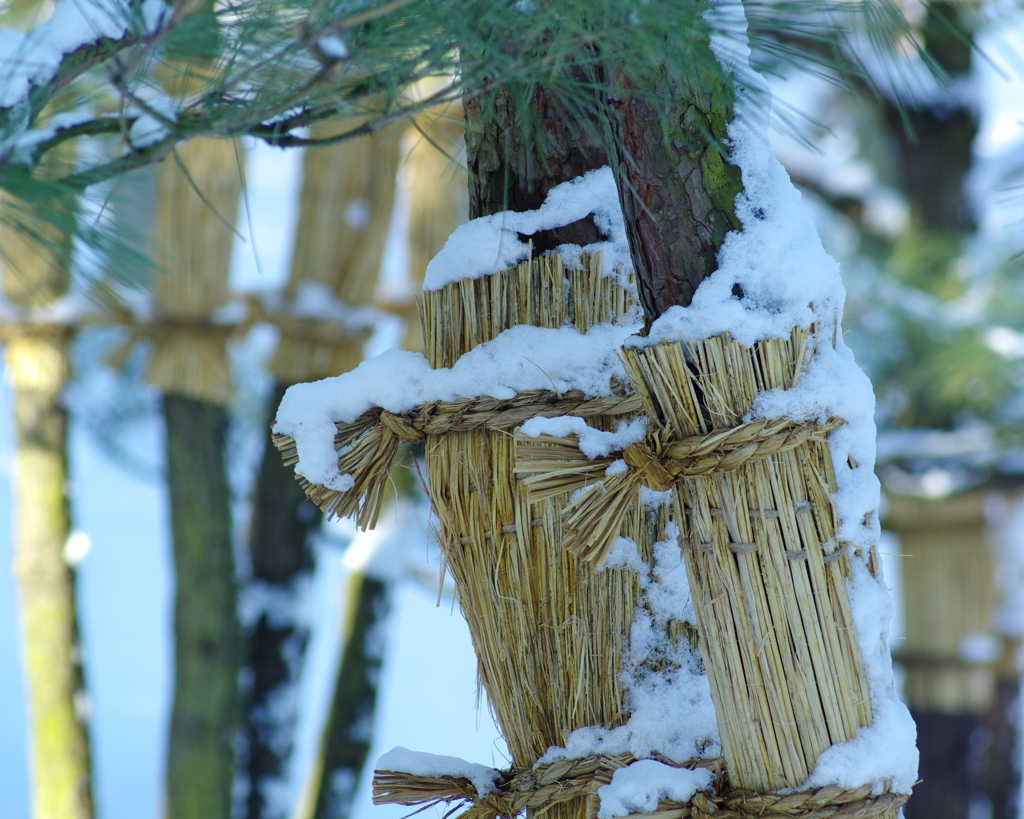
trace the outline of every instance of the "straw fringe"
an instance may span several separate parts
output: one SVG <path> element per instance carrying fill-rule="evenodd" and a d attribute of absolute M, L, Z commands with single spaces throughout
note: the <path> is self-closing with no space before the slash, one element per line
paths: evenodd
<path fill-rule="evenodd" d="M 588 816 L 596 816 L 599 805 L 598 790 L 611 782 L 614 772 L 636 761 L 631 754 L 568 760 L 527 770 L 518 774 L 506 772 L 496 791 L 481 797 L 468 779 L 448 776 L 428 777 L 392 771 L 375 771 L 373 783 L 373 804 L 399 804 L 410 806 L 461 803 L 470 805 L 458 819 L 513 819 L 529 809 L 541 815 L 555 806 L 582 797 L 588 798 Z M 848 790 L 833 785 L 815 790 L 782 794 L 761 794 L 745 790 L 728 790 L 720 760 L 707 760 L 676 767 L 704 767 L 716 773 L 715 792 L 698 792 L 690 802 L 662 801 L 655 812 L 632 814 L 627 819 L 805 819 L 880 819 L 894 816 L 898 807 L 907 801 L 908 795 L 887 793 L 876 795 L 870 785 Z"/>
<path fill-rule="evenodd" d="M 641 407 L 637 398 L 627 395 L 588 399 L 579 390 L 560 394 L 543 391 L 528 391 L 509 399 L 497 399 L 489 397 L 423 404 L 407 414 L 396 415 L 378 408 L 367 411 L 351 424 L 336 423 L 335 449 L 342 453 L 338 463 L 338 475 L 352 475 L 356 483 L 352 489 L 343 491 L 317 485 L 301 479 L 308 495 L 328 516 L 355 517 L 362 528 L 372 528 L 377 517 L 383 487 L 387 480 L 401 441 L 422 442 L 426 437 L 479 429 L 511 430 L 531 418 L 567 415 L 589 418 L 605 415 L 612 416 L 635 413 Z M 287 466 L 299 461 L 295 440 L 290 436 L 276 433 L 272 438 Z"/>

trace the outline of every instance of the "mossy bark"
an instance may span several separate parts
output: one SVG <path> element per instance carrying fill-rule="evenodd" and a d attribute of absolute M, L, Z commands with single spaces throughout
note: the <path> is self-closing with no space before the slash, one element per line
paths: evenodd
<path fill-rule="evenodd" d="M 344 647 L 328 721 L 324 729 L 317 767 L 311 783 L 307 807 L 298 814 L 305 819 L 347 819 L 351 811 L 353 795 L 370 749 L 380 670 L 385 646 L 386 632 L 384 627 L 390 606 L 391 587 L 388 582 L 357 572 L 350 576 L 346 591 L 347 604 L 343 631 Z"/>
<path fill-rule="evenodd" d="M 175 598 L 175 696 L 171 720 L 167 770 L 166 819 L 222 819 L 231 815 L 234 762 L 233 743 L 239 720 L 238 681 L 240 662 L 240 637 L 236 611 L 236 586 L 232 545 L 230 495 L 225 466 L 225 438 L 228 422 L 226 409 L 215 404 L 167 394 L 164 398 L 171 525 L 177 590 Z"/>
<path fill-rule="evenodd" d="M 91 819 L 94 811 L 91 789 L 91 760 L 87 729 L 88 705 L 82 669 L 82 653 L 76 617 L 75 573 L 63 556 L 70 529 L 69 508 L 65 491 L 68 481 L 67 438 L 68 418 L 59 395 L 67 365 L 67 337 L 26 337 L 11 340 L 6 352 L 13 385 L 17 448 L 15 468 L 16 548 L 14 571 L 17 579 L 26 658 L 26 678 L 30 704 L 29 740 L 32 777 L 32 815 L 38 819 Z"/>
<path fill-rule="evenodd" d="M 649 324 L 673 305 L 689 306 L 697 287 L 717 269 L 717 254 L 728 232 L 742 227 L 735 215 L 734 200 L 743 189 L 739 168 L 727 162 L 726 129 L 733 116 L 733 90 L 730 81 L 707 71 L 696 77 L 675 75 L 668 66 L 642 88 L 620 67 L 612 67 L 608 77 L 616 91 L 610 105 L 614 143 L 612 154 L 632 259 L 635 268 L 640 302 Z"/>
<path fill-rule="evenodd" d="M 75 573 L 64 554 L 71 526 L 68 498 L 69 469 L 67 449 L 68 417 L 60 396 L 69 373 L 70 330 L 51 329 L 9 336 L 5 351 L 6 376 L 13 389 L 16 442 L 14 493 L 15 527 L 14 573 L 18 584 L 19 612 L 23 635 L 28 702 L 32 816 L 36 819 L 92 819 L 94 812 L 88 718 L 89 701 L 84 682 L 83 655 L 78 626 Z M 0 206 L 27 230 L 17 230 L 10 222 L 0 225 L 4 297 L 12 303 L 25 308 L 46 306 L 66 292 L 69 282 L 70 237 L 51 226 L 30 204 L 4 197 Z M 59 203 L 70 218 L 71 203 Z"/>

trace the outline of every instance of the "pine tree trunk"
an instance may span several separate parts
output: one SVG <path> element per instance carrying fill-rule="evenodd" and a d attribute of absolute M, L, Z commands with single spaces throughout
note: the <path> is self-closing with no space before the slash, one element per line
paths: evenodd
<path fill-rule="evenodd" d="M 9 337 L 5 352 L 7 376 L 13 388 L 16 438 L 14 511 L 16 516 L 14 572 L 18 585 L 30 719 L 29 732 L 32 815 L 38 819 L 93 819 L 91 755 L 88 731 L 89 701 L 83 676 L 83 655 L 77 619 L 75 570 L 63 556 L 72 523 L 66 491 L 69 482 L 67 444 L 68 417 L 60 396 L 69 371 L 70 331 L 53 329 Z M 67 238 L 29 217 L 29 225 L 53 245 L 45 248 L 5 224 L 0 227 L 0 247 L 4 255 L 3 295 L 13 303 L 25 307 L 45 306 L 66 291 L 70 277 L 67 262 L 53 251 L 68 249 Z"/>
<path fill-rule="evenodd" d="M 298 617 L 302 585 L 310 578 L 315 563 L 314 540 L 323 518 L 268 441 L 257 482 L 249 544 L 252 574 L 248 584 L 261 608 L 248 628 L 244 728 L 247 819 L 278 819 L 288 807 L 272 803 L 270 793 L 287 783 L 298 707 L 297 693 L 310 626 Z M 308 150 L 305 156 L 299 221 L 287 293 L 294 298 L 303 286 L 321 286 L 347 307 L 358 308 L 372 304 L 393 207 L 398 159 L 398 135 L 390 131 L 333 147 Z M 333 376 L 352 369 L 362 361 L 366 334 L 333 327 L 331 337 L 319 337 L 299 318 L 293 331 L 285 327 L 270 368 L 276 379 L 271 406 L 276 408 L 289 384 Z M 354 726 L 344 720 L 355 713 L 336 703 L 352 694 L 344 666 L 336 679 L 335 705 L 320 748 L 330 754 L 317 760 L 313 800 L 317 807 L 342 804 L 332 800 L 333 786 L 363 765 L 352 756 L 339 759 L 332 749 L 348 737 Z M 330 121 L 314 128 L 314 135 L 324 136 L 344 126 Z"/>
<path fill-rule="evenodd" d="M 60 401 L 61 377 L 67 370 L 67 337 L 23 337 L 8 342 L 7 364 L 13 383 L 17 444 L 15 485 L 17 525 L 14 570 L 19 585 L 20 617 L 23 626 L 31 720 L 30 735 L 33 815 L 39 819 L 90 819 L 93 815 L 90 750 L 87 731 L 88 705 L 82 670 L 82 652 L 77 625 L 74 569 L 63 559 L 70 528 L 69 512 L 65 489 L 68 483 L 67 440 L 67 414 Z"/>
<path fill-rule="evenodd" d="M 163 165 L 159 186 L 155 238 L 164 254 L 159 258 L 167 273 L 156 281 L 156 314 L 166 330 L 154 337 L 147 379 L 162 392 L 166 429 L 166 455 L 173 556 L 176 580 L 174 611 L 175 645 L 175 678 L 166 774 L 166 819 L 221 819 L 232 814 L 235 742 L 239 721 L 238 679 L 242 652 L 237 607 L 231 500 L 225 448 L 228 416 L 225 406 L 233 393 L 226 352 L 227 332 L 215 326 L 210 314 L 228 301 L 228 275 L 234 236 L 225 223 L 234 224 L 241 185 L 236 146 L 229 140 L 196 139 L 177 149 L 187 175 L 174 162 Z"/>
<path fill-rule="evenodd" d="M 310 799 L 305 809 L 300 812 L 301 819 L 346 819 L 350 816 L 353 796 L 370 749 L 380 670 L 385 648 L 387 620 L 391 601 L 391 584 L 368 576 L 360 572 L 353 572 L 345 589 L 346 609 L 343 631 L 344 647 L 327 724 L 324 730 L 316 769 L 310 785 Z"/>
<path fill-rule="evenodd" d="M 717 269 L 717 254 L 729 231 L 741 228 L 734 211 L 735 196 L 743 191 L 739 169 L 727 162 L 726 129 L 732 118 L 733 92 L 729 80 L 702 76 L 700 88 L 693 78 L 670 76 L 667 68 L 657 82 L 657 103 L 620 69 L 613 69 L 610 79 L 617 92 L 613 102 L 614 165 L 637 281 L 639 297 L 649 324 L 673 305 L 688 306 L 699 284 Z"/>
<path fill-rule="evenodd" d="M 471 219 L 507 210 L 520 211 L 537 209 L 553 187 L 608 164 L 607 152 L 599 134 L 600 123 L 579 123 L 552 101 L 542 87 L 537 86 L 529 100 L 529 110 L 523 107 L 524 91 L 503 85 L 493 99 L 470 98 L 465 101 L 467 160 L 469 175 L 469 215 Z M 600 240 L 600 233 L 590 220 L 581 221 L 534 238 L 534 251 L 540 253 L 566 243 L 585 245 Z"/>
<path fill-rule="evenodd" d="M 216 404 L 168 394 L 163 399 L 166 423 L 167 461 L 176 584 L 174 617 L 175 641 L 174 704 L 171 719 L 167 777 L 167 819 L 222 819 L 231 814 L 234 767 L 233 742 L 239 715 L 237 683 L 240 649 L 231 529 L 231 498 L 226 476 L 225 441 L 228 419 L 226 410 Z"/>

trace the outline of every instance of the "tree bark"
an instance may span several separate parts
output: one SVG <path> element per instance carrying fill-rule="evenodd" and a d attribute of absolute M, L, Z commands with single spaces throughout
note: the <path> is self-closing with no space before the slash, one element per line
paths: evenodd
<path fill-rule="evenodd" d="M 524 211 L 538 208 L 553 187 L 608 164 L 608 157 L 596 113 L 590 122 L 581 122 L 548 94 L 542 86 L 536 86 L 528 96 L 525 90 L 505 84 L 490 98 L 473 97 L 465 100 L 467 159 L 469 174 L 469 215 L 471 219 L 507 210 Z M 585 245 L 601 240 L 601 235 L 592 221 L 582 220 L 565 227 L 534 237 L 534 251 L 541 253 L 565 243 Z"/>
<path fill-rule="evenodd" d="M 743 191 L 740 170 L 727 161 L 726 128 L 732 118 L 733 90 L 728 79 L 707 75 L 696 79 L 675 75 L 666 67 L 650 87 L 641 88 L 621 67 L 612 67 L 609 78 L 617 91 L 610 104 L 614 142 L 612 154 L 640 300 L 649 324 L 673 305 L 689 306 L 697 287 L 717 269 L 717 254 L 729 231 L 741 229 L 734 208 L 735 196 Z"/>
<path fill-rule="evenodd" d="M 299 815 L 313 819 L 346 819 L 350 815 L 353 796 L 370 748 L 379 677 L 387 633 L 385 627 L 391 600 L 391 585 L 356 571 L 350 576 L 345 595 L 347 603 L 343 633 L 344 647 L 328 721 L 324 729 L 318 765 L 311 783 L 309 804 Z"/>
<path fill-rule="evenodd" d="M 173 395 L 164 395 L 171 524 L 177 589 L 174 614 L 175 642 L 174 704 L 171 719 L 167 777 L 167 819 L 221 819 L 231 815 L 234 762 L 233 746 L 239 713 L 237 682 L 240 657 L 231 527 L 231 499 L 226 475 L 224 446 L 228 422 L 226 409 L 215 404 Z"/>
<path fill-rule="evenodd" d="M 63 557 L 71 526 L 65 488 L 68 484 L 67 415 L 59 396 L 67 366 L 67 338 L 24 337 L 11 340 L 7 352 L 8 367 L 14 383 L 14 406 L 17 442 L 16 467 L 16 551 L 14 567 L 19 586 L 20 615 L 24 631 L 27 685 L 30 701 L 30 747 L 33 815 L 39 819 L 91 819 L 94 811 L 91 789 L 91 759 L 88 735 L 88 698 L 85 688 L 76 611 L 75 572 Z"/>
<path fill-rule="evenodd" d="M 70 370 L 69 350 L 71 330 L 28 332 L 9 339 L 5 352 L 7 376 L 13 388 L 16 437 L 14 510 L 16 519 L 14 573 L 17 580 L 30 717 L 29 740 L 32 815 L 40 819 L 92 819 L 94 812 L 88 718 L 89 701 L 83 674 L 83 654 L 78 627 L 75 570 L 64 557 L 71 526 L 67 489 L 69 481 L 67 445 L 68 416 L 60 396 Z M 26 308 L 46 306 L 66 292 L 69 282 L 70 238 L 53 227 L 28 204 L 5 198 L 0 204 L 36 235 L 26 234 L 6 224 L 0 225 L 0 249 L 3 265 L 3 294 L 10 302 Z M 64 201 L 59 205 L 70 218 L 72 204 Z"/>
<path fill-rule="evenodd" d="M 249 782 L 244 815 L 250 819 L 283 816 L 284 806 L 273 805 L 268 798 L 272 781 L 287 781 L 297 717 L 295 698 L 310 629 L 291 615 L 293 607 L 299 604 L 300 585 L 313 574 L 315 558 L 312 539 L 320 528 L 323 513 L 308 499 L 291 469 L 283 466 L 276 450 L 268 445 L 265 449 L 255 489 L 250 534 L 251 585 L 258 586 L 257 594 L 271 593 L 273 603 L 260 612 L 257 622 L 248 626 L 245 667 L 247 682 L 243 696 L 244 721 L 243 734 L 245 751 L 242 768 Z M 276 383 L 269 406 L 278 407 L 288 385 Z"/>

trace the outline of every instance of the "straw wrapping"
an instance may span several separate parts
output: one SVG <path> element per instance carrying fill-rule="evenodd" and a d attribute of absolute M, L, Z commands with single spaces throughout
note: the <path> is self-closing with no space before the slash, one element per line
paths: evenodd
<path fill-rule="evenodd" d="M 406 413 L 392 413 L 379 407 L 366 411 L 352 423 L 336 423 L 335 449 L 341 453 L 338 463 L 339 474 L 352 476 L 355 484 L 348 491 L 335 490 L 300 478 L 308 497 L 330 516 L 354 517 L 361 528 L 372 528 L 377 516 L 383 489 L 402 442 L 422 442 L 428 437 L 477 430 L 511 430 L 533 417 L 552 417 L 564 415 L 583 417 L 635 414 L 641 407 L 638 397 L 624 393 L 620 385 L 613 385 L 613 390 L 621 394 L 588 399 L 580 390 L 561 393 L 545 391 L 526 391 L 510 399 L 484 397 L 425 403 Z M 274 434 L 273 439 L 287 466 L 299 460 L 295 439 L 288 435 Z"/>
<path fill-rule="evenodd" d="M 354 484 L 350 490 L 335 490 L 302 479 L 308 497 L 330 516 L 353 516 L 362 528 L 373 528 L 379 509 L 378 500 L 402 442 L 421 442 L 430 436 L 481 429 L 512 430 L 531 418 L 570 415 L 581 417 L 635 414 L 642 405 L 635 394 L 625 394 L 619 384 L 619 395 L 589 399 L 581 392 L 526 391 L 509 400 L 487 397 L 425 403 L 406 413 L 393 413 L 378 407 L 366 411 L 351 423 L 336 423 L 335 449 L 340 452 L 338 474 L 353 476 Z M 612 461 L 621 456 L 632 470 L 625 485 L 637 490 L 641 484 L 663 492 L 682 478 L 741 468 L 746 463 L 797 447 L 808 440 L 818 440 L 842 423 L 833 418 L 821 426 L 779 419 L 760 419 L 731 429 L 719 430 L 674 441 L 633 444 L 611 459 L 586 460 L 581 454 L 570 470 L 560 469 L 558 491 L 566 489 L 561 479 L 571 476 L 581 486 L 588 476 L 602 473 Z M 533 440 L 517 434 L 517 450 L 527 453 L 517 460 L 516 473 L 544 472 L 546 461 L 533 465 L 525 448 Z M 272 438 L 288 466 L 299 461 L 293 437 L 276 433 Z M 549 440 L 575 448 L 569 439 L 545 439 L 539 452 L 541 457 L 550 454 Z M 525 479 L 534 494 L 542 491 L 543 475 Z M 604 514 L 607 510 L 603 504 L 593 514 Z M 617 495 L 605 501 L 614 507 Z"/>
<path fill-rule="evenodd" d="M 673 440 L 667 430 L 656 430 L 643 441 L 632 444 L 604 459 L 587 459 L 579 451 L 576 436 L 535 439 L 520 433 L 516 435 L 516 472 L 533 495 L 538 498 L 567 490 L 584 489 L 566 508 L 563 515 L 564 534 L 563 545 L 572 552 L 599 565 L 603 563 L 619 534 L 623 517 L 643 485 L 658 492 L 672 489 L 682 479 L 738 470 L 753 462 L 794 449 L 810 441 L 824 441 L 828 433 L 842 425 L 842 419 L 832 417 L 822 424 L 796 422 L 784 419 L 763 419 Z M 591 481 L 621 457 L 630 470 L 595 483 Z M 733 542 L 730 548 L 737 554 L 753 551 L 756 547 L 752 542 Z"/>
<path fill-rule="evenodd" d="M 512 819 L 529 809 L 542 813 L 555 805 L 580 797 L 590 797 L 591 815 L 596 815 L 598 790 L 611 782 L 614 772 L 631 764 L 635 759 L 632 755 L 600 756 L 561 761 L 516 773 L 506 771 L 495 792 L 480 796 L 469 779 L 452 776 L 429 777 L 393 771 L 375 771 L 373 783 L 374 804 L 431 805 L 459 802 L 470 805 L 459 819 Z M 748 790 L 728 788 L 719 758 L 675 767 L 706 767 L 716 774 L 715 792 L 697 792 L 690 802 L 662 801 L 656 813 L 632 814 L 630 819 L 661 817 L 665 819 L 830 819 L 873 819 L 893 816 L 897 808 L 906 802 L 910 795 L 890 793 L 874 794 L 871 784 L 849 790 L 833 785 L 813 790 L 784 793 L 758 793 Z"/>

